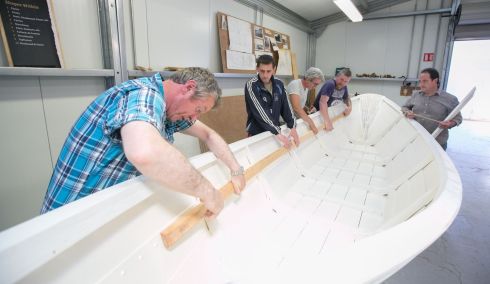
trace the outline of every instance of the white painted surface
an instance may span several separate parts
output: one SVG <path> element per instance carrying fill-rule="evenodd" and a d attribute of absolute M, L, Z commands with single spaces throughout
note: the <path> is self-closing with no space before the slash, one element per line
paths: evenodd
<path fill-rule="evenodd" d="M 323 70 L 326 75 L 333 76 L 336 67 L 350 67 L 353 73 L 353 78 L 349 86 L 349 94 L 374 92 L 382 94 L 400 105 L 406 102 L 406 97 L 399 96 L 401 81 L 379 81 L 373 82 L 355 78 L 355 74 L 374 73 L 381 75 L 388 74 L 398 76 L 407 76 L 411 78 L 417 78 L 420 70 L 427 67 L 433 67 L 441 71 L 447 30 L 447 19 L 436 15 L 428 15 L 363 21 L 359 23 L 342 22 L 329 25 L 317 40 L 316 53 L 316 65 Z M 375 12 L 373 15 L 380 15 L 404 12 L 411 12 L 420 10 L 445 8 L 449 7 L 447 1 L 437 1 L 414 0 Z M 423 53 L 434 53 L 434 62 L 423 62 Z"/>
<path fill-rule="evenodd" d="M 0 231 L 38 215 L 52 172 L 52 165 L 56 163 L 59 152 L 71 127 L 89 103 L 105 89 L 105 83 L 103 78 L 96 78 L 84 77 L 80 78 L 64 77 L 59 78 L 51 77 L 18 77 L 6 76 L 0 78 L 0 98 L 1 118 L 0 129 L 2 133 L 0 141 L 0 206 Z"/>
<path fill-rule="evenodd" d="M 209 2 L 205 1 L 172 1 L 172 5 L 169 5 L 163 1 L 153 0 L 147 0 L 147 13 L 149 54 L 151 67 L 157 70 L 161 70 L 166 66 L 177 66 L 184 67 L 195 66 L 208 67 L 208 57 L 210 53 L 209 36 Z"/>
<path fill-rule="evenodd" d="M 22 78 L 0 77 L 0 183 L 0 230 L 37 216 L 41 207 L 41 201 L 44 195 L 52 169 L 47 131 L 44 119 L 43 106 L 38 78 L 34 77 Z"/>
<path fill-rule="evenodd" d="M 151 66 L 150 61 L 149 46 L 148 23 L 147 18 L 148 20 L 147 11 L 148 9 L 146 0 L 133 0 L 131 5 L 132 13 L 132 19 L 125 18 L 125 25 L 132 23 L 132 26 L 125 26 L 125 30 L 131 29 L 133 42 L 126 41 L 126 48 L 129 44 L 133 44 L 134 62 L 134 66 L 128 65 L 128 69 L 132 67 L 133 70 L 135 66 L 139 66 L 147 68 Z"/>
<path fill-rule="evenodd" d="M 102 50 L 99 28 L 98 12 L 97 1 L 60 0 L 52 1 L 55 14 L 54 16 L 56 20 L 57 28 L 62 49 L 65 68 L 70 68 L 103 69 Z"/>
<path fill-rule="evenodd" d="M 132 283 L 136 281 L 147 283 L 338 283 L 381 282 L 404 265 L 438 238 L 452 222 L 461 204 L 461 184 L 458 173 L 445 153 L 421 126 L 404 118 L 395 104 L 375 95 L 363 95 L 353 100 L 353 114 L 335 123 L 333 131 L 305 141 L 296 149 L 278 159 L 249 182 L 241 197 L 232 197 L 218 219 L 209 223 L 212 234 L 201 224 L 171 250 L 164 249 L 158 233 L 186 208 L 196 203 L 194 199 L 162 188 L 143 178 L 137 178 L 69 204 L 0 234 L 0 279 L 3 284 L 19 280 L 23 282 L 76 283 L 96 282 L 105 283 Z M 280 147 L 272 135 L 264 133 L 230 145 L 241 163 L 246 168 Z M 202 154 L 190 160 L 218 188 L 228 181 L 228 170 L 210 154 Z M 391 131 L 401 131 L 406 137 L 401 146 L 396 143 L 397 134 Z M 307 127 L 300 121 L 299 132 L 304 135 Z M 318 125 L 322 121 L 318 114 L 312 117 Z M 359 127 L 366 130 L 359 132 L 347 130 Z M 364 133 L 368 133 L 366 144 L 361 141 Z M 339 113 L 339 109 L 333 109 L 332 113 Z"/>
<path fill-rule="evenodd" d="M 160 70 L 167 66 L 178 66 L 182 67 L 199 66 L 208 68 L 213 72 L 222 72 L 221 57 L 220 53 L 216 17 L 218 11 L 252 23 L 255 23 L 255 10 L 234 1 L 197 1 L 193 0 L 173 1 L 171 5 L 165 2 L 154 0 L 139 1 L 133 2 L 133 22 L 135 53 L 135 65 L 149 66 L 156 70 Z M 262 25 L 289 35 L 291 39 L 292 51 L 297 54 L 298 70 L 305 71 L 307 37 L 306 33 L 267 15 L 263 15 L 263 21 Z M 125 22 L 130 24 L 130 20 L 126 18 Z"/>
<path fill-rule="evenodd" d="M 398 272 L 383 283 L 390 284 L 435 283 L 487 283 L 490 278 L 490 256 L 486 250 L 480 248 L 490 247 L 490 221 L 488 217 L 490 213 L 490 194 L 488 190 L 490 183 L 490 175 L 482 173 L 490 169 L 490 152 L 488 146 L 490 139 L 490 122 L 486 122 L 465 120 L 463 124 L 451 130 L 447 153 L 456 166 L 461 177 L 464 190 L 464 196 L 460 210 L 452 225 L 438 240 Z"/>
<path fill-rule="evenodd" d="M 103 78 L 55 78 L 45 77 L 40 80 L 40 88 L 43 98 L 45 117 L 53 165 L 56 163 L 59 153 L 68 134 L 74 124 L 85 109 L 91 102 L 105 90 L 105 83 Z"/>
<path fill-rule="evenodd" d="M 341 12 L 339 8 L 332 1 L 314 0 L 309 0 L 302 2 L 297 1 L 293 0 L 277 0 L 278 3 L 297 13 L 306 19 L 312 21 L 326 16 L 327 15 L 333 14 L 337 12 Z"/>
<path fill-rule="evenodd" d="M 490 83 L 488 79 L 490 76 L 490 71 L 488 67 L 490 63 L 490 56 L 488 52 L 490 48 L 490 40 L 479 40 L 475 41 L 455 41 L 454 46 L 449 74 L 447 89 L 448 92 L 458 97 L 461 102 L 468 90 L 475 85 L 477 89 L 475 96 L 462 111 L 462 114 L 465 119 L 490 121 L 490 114 L 488 110 L 490 109 Z"/>
<path fill-rule="evenodd" d="M 131 2 L 135 3 L 137 7 L 143 6 L 138 1 L 134 0 L 132 1 L 128 0 L 124 0 L 123 3 L 124 17 L 123 17 L 125 32 L 125 48 L 126 52 L 127 68 L 131 70 L 135 69 L 135 52 L 134 47 L 136 43 L 134 40 L 133 15 L 132 17 L 133 12 Z M 147 66 L 146 64 L 142 66 Z"/>

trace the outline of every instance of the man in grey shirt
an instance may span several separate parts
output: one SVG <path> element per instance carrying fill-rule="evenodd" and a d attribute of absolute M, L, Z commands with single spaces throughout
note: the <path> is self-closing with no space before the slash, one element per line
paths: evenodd
<path fill-rule="evenodd" d="M 445 151 L 447 147 L 447 141 L 449 136 L 448 129 L 461 124 L 462 120 L 461 113 L 458 113 L 453 119 L 444 121 L 449 114 L 459 103 L 458 98 L 442 90 L 439 90 L 439 74 L 437 70 L 433 68 L 427 68 L 422 70 L 419 76 L 419 81 L 420 91 L 414 92 L 403 106 L 402 110 L 407 118 L 414 119 L 419 123 L 431 134 L 438 126 L 444 129 L 436 139 Z"/>

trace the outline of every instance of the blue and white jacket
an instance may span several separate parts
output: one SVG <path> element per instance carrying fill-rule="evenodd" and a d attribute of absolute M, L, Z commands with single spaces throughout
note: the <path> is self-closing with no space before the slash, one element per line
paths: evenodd
<path fill-rule="evenodd" d="M 247 113 L 248 115 L 246 127 L 248 133 L 252 136 L 266 131 L 270 131 L 274 134 L 280 134 L 280 128 L 279 117 L 281 116 L 286 123 L 288 128 L 296 128 L 296 122 L 290 102 L 289 103 L 287 92 L 282 81 L 271 76 L 273 95 L 268 91 L 260 79 L 259 74 L 248 81 L 245 86 L 245 100 Z"/>

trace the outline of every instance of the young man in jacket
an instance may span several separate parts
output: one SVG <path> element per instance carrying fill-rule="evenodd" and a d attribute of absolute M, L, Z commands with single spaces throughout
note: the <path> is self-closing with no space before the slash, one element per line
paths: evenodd
<path fill-rule="evenodd" d="M 247 82 L 245 86 L 245 100 L 248 117 L 246 127 L 249 137 L 269 130 L 287 149 L 291 146 L 291 142 L 289 138 L 281 133 L 279 117 L 281 116 L 286 123 L 290 131 L 289 135 L 297 146 L 300 142 L 296 130 L 296 122 L 292 108 L 289 102 L 286 90 L 282 81 L 273 76 L 276 67 L 272 56 L 268 55 L 262 55 L 257 60 L 256 70 L 258 74 Z"/>

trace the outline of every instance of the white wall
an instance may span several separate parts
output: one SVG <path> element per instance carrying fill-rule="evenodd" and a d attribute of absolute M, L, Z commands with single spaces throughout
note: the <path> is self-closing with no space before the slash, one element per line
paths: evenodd
<path fill-rule="evenodd" d="M 154 70 L 160 70 L 167 66 L 198 66 L 205 67 L 216 73 L 222 72 L 216 16 L 216 12 L 222 12 L 252 23 L 255 22 L 256 10 L 234 1 L 226 0 L 210 0 L 206 1 L 190 0 L 171 1 L 149 0 L 134 0 L 132 7 L 127 3 L 124 8 L 133 10 L 125 13 L 125 22 L 127 29 L 126 36 L 134 38 L 134 52 L 132 47 L 133 43 L 128 39 L 126 40 L 128 49 L 128 67 L 136 65 L 146 67 L 150 67 Z M 267 15 L 263 15 L 263 22 L 258 24 L 288 34 L 291 38 L 292 51 L 297 54 L 298 70 L 305 71 L 307 38 L 306 33 L 283 22 Z M 134 65 L 130 64 L 133 60 L 134 55 Z"/>
<path fill-rule="evenodd" d="M 39 92 L 39 79 L 34 77 L 26 78 L 6 78 L 0 77 L 0 129 L 1 133 L 0 140 L 0 197 L 0 229 L 7 227 L 36 215 L 40 208 L 40 202 L 49 178 L 52 168 L 47 132 L 44 120 L 43 107 L 41 96 Z"/>
<path fill-rule="evenodd" d="M 420 70 L 427 67 L 434 67 L 441 70 L 448 22 L 448 18 L 442 18 L 438 15 L 428 15 L 426 16 L 406 17 L 363 21 L 359 23 L 343 22 L 329 25 L 317 40 L 316 53 L 316 65 L 324 71 L 326 75 L 333 76 L 336 67 L 350 67 L 353 73 L 353 78 L 349 86 L 349 93 L 378 93 L 386 96 L 398 104 L 403 104 L 407 98 L 399 96 L 401 81 L 370 81 L 356 78 L 355 74 L 369 73 L 388 74 L 398 76 L 407 76 L 411 78 L 417 78 Z M 437 1 L 414 0 L 376 12 L 371 15 L 382 15 L 403 12 L 410 12 L 418 10 L 437 9 L 449 7 L 449 1 Z M 435 53 L 435 62 L 423 62 L 423 53 Z"/>
<path fill-rule="evenodd" d="M 38 215 L 54 164 L 67 134 L 73 123 L 89 102 L 104 89 L 103 78 L 50 78 L 28 77 L 0 77 L 0 130 L 2 134 L 0 140 L 0 230 Z"/>
<path fill-rule="evenodd" d="M 135 47 L 134 51 L 135 65 L 150 67 L 154 70 L 161 70 L 167 66 L 176 66 L 181 67 L 196 66 L 205 67 L 214 72 L 221 72 L 221 62 L 219 50 L 218 33 L 216 22 L 216 12 L 223 12 L 250 22 L 254 21 L 255 11 L 234 1 L 220 0 L 213 1 L 185 0 L 164 1 L 156 0 L 134 0 L 132 7 L 133 34 Z M 125 23 L 130 23 L 131 19 L 126 16 Z M 131 25 L 127 25 L 129 30 Z"/>

